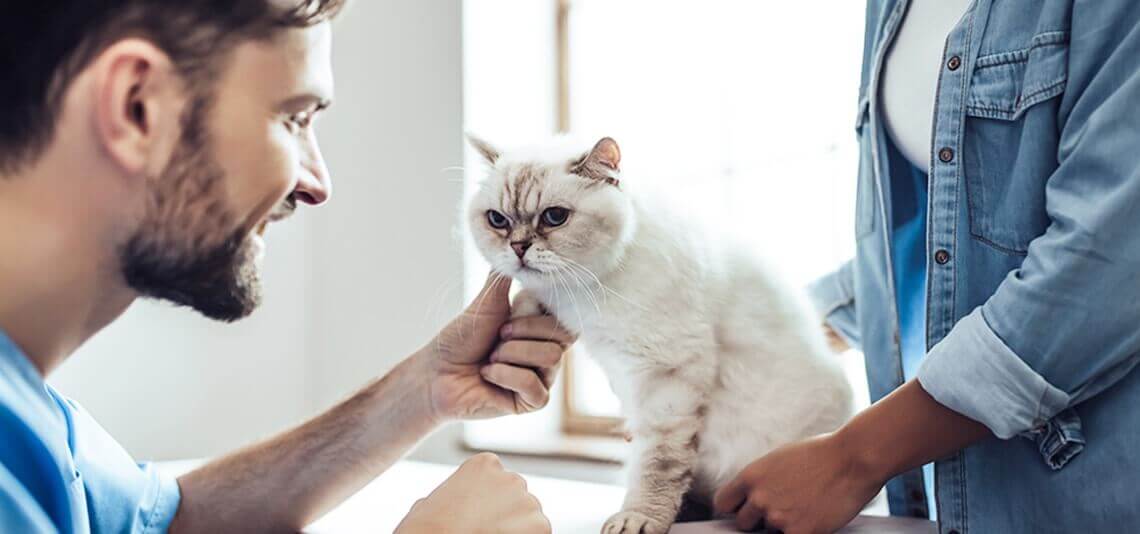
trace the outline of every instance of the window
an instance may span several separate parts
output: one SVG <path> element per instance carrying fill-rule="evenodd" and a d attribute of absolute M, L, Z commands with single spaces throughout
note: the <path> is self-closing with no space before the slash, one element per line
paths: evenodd
<path fill-rule="evenodd" d="M 662 2 L 650 0 L 552 0 L 532 3 L 468 0 L 465 6 L 466 107 L 469 127 L 483 135 L 483 128 L 502 131 L 484 134 L 507 144 L 565 129 L 583 137 L 613 136 L 623 149 L 624 180 L 648 180 L 686 202 L 686 208 L 766 255 L 790 283 L 804 285 L 854 255 L 854 189 L 858 155 L 853 132 L 863 37 L 863 3 L 846 1 L 788 2 L 717 0 Z M 568 359 L 560 406 L 534 417 L 527 427 L 601 435 L 612 433 L 618 406 L 601 371 L 579 350 Z M 860 399 L 867 402 L 861 357 L 851 354 L 843 358 Z M 485 272 L 477 254 L 470 263 L 475 280 Z M 469 425 L 469 437 L 490 426 Z M 510 433 L 499 427 L 484 433 Z"/>

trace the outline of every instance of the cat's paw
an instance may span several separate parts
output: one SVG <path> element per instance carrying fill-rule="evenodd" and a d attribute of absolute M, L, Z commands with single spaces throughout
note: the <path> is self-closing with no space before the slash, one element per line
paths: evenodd
<path fill-rule="evenodd" d="M 537 298 L 529 290 L 523 289 L 516 295 L 511 304 L 511 319 L 523 317 L 544 315 L 545 311 Z"/>
<path fill-rule="evenodd" d="M 666 534 L 671 525 L 667 522 L 657 520 L 637 511 L 622 511 L 609 518 L 601 529 L 601 534 Z"/>

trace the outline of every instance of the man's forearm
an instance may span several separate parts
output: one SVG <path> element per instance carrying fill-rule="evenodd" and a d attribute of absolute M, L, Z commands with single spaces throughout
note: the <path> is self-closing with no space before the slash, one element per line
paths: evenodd
<path fill-rule="evenodd" d="M 246 531 L 296 531 L 320 516 L 384 471 L 438 424 L 431 412 L 428 364 L 420 352 L 403 362 L 385 376 L 323 414 L 288 432 L 206 465 L 179 478 L 182 501 L 171 528 L 174 532 L 225 531 L 239 529 Z"/>
<path fill-rule="evenodd" d="M 865 476 L 873 477 L 880 485 L 893 476 L 932 461 L 943 458 L 978 441 L 993 436 L 987 427 L 940 404 L 925 391 L 917 380 L 911 380 L 854 418 L 836 433 L 836 437 L 847 451 L 852 454 L 858 470 Z"/>

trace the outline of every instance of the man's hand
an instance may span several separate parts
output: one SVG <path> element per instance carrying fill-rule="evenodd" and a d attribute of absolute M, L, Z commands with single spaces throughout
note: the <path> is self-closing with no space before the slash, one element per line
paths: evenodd
<path fill-rule="evenodd" d="M 519 475 L 505 471 L 495 454 L 483 453 L 470 458 L 450 477 L 427 497 L 417 502 L 394 532 L 402 534 L 472 533 L 534 534 L 551 533 L 551 525 L 543 514 L 538 500 L 527 491 L 526 483 Z"/>
<path fill-rule="evenodd" d="M 850 522 L 877 493 L 884 483 L 864 472 L 835 435 L 831 434 L 814 438 L 777 449 L 749 465 L 733 480 L 719 490 L 714 497 L 714 508 L 721 513 L 736 512 L 736 527 L 748 531 L 762 525 L 770 529 L 778 529 L 787 534 L 833 532 Z"/>
<path fill-rule="evenodd" d="M 433 416 L 439 420 L 481 418 L 535 411 L 545 406 L 563 353 L 575 341 L 575 337 L 563 329 L 552 316 L 522 317 L 512 320 L 508 295 L 511 279 L 492 274 L 481 292 L 464 312 L 441 331 L 433 341 L 418 356 L 425 359 L 431 375 L 430 399 Z"/>
<path fill-rule="evenodd" d="M 379 475 L 443 421 L 459 418 L 486 417 L 531 411 L 546 404 L 563 351 L 575 340 L 549 316 L 511 318 L 507 278 L 492 277 L 472 306 L 439 333 L 437 338 L 386 374 L 324 413 L 283 434 L 206 465 L 179 478 L 182 500 L 170 530 L 190 532 L 245 531 L 298 531 Z M 528 510 L 524 490 L 504 490 L 513 480 L 485 458 L 468 462 L 437 494 L 464 493 L 478 497 L 487 514 L 504 518 L 516 516 L 490 506 L 504 506 L 508 496 L 513 499 L 511 506 Z M 444 516 L 456 513 L 449 496 L 440 496 L 432 510 L 446 509 Z M 518 527 L 518 532 L 540 532 L 542 525 Z M 461 526 L 450 532 L 467 532 L 471 529 Z"/>

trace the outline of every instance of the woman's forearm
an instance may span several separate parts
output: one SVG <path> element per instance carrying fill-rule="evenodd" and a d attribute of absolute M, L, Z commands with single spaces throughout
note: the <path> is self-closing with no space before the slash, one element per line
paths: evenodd
<path fill-rule="evenodd" d="M 911 380 L 855 417 L 836 433 L 836 437 L 854 458 L 856 466 L 868 476 L 883 483 L 891 477 L 929 462 L 949 456 L 957 451 L 992 435 L 987 427 L 940 404 L 924 390 L 918 380 Z"/>

